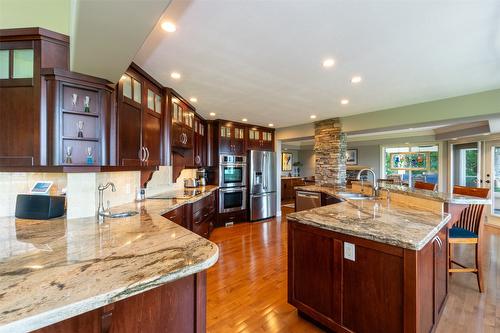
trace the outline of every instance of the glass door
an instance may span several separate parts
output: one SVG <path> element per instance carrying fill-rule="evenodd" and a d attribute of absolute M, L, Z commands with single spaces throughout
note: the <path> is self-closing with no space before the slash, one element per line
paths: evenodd
<path fill-rule="evenodd" d="M 485 178 L 485 183 L 491 187 L 490 194 L 491 199 L 492 197 L 491 214 L 495 216 L 500 217 L 500 141 L 494 141 L 492 142 L 487 142 L 486 145 Z"/>
<path fill-rule="evenodd" d="M 479 187 L 482 185 L 481 176 L 481 142 L 471 142 L 473 143 L 456 144 L 452 145 L 452 186 L 458 185 L 460 186 L 475 187 Z"/>

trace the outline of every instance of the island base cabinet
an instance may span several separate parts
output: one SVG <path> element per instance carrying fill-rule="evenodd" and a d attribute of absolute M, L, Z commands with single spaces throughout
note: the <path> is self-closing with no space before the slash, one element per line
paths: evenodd
<path fill-rule="evenodd" d="M 206 272 L 201 272 L 166 284 L 142 293 L 124 299 L 103 307 L 60 322 L 35 331 L 37 333 L 136 333 L 143 332 L 154 333 L 158 332 L 193 333 L 201 333 L 206 331 Z"/>
<path fill-rule="evenodd" d="M 429 333 L 434 329 L 445 303 L 447 292 L 447 227 L 443 228 L 437 236 L 440 240 L 432 239 L 421 251 L 415 251 L 317 228 L 289 220 L 288 227 L 288 301 L 307 317 L 337 332 Z M 344 258 L 344 243 L 354 244 L 354 260 Z"/>

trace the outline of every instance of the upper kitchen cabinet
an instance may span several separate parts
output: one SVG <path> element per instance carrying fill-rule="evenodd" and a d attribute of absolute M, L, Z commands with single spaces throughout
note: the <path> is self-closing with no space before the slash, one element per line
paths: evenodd
<path fill-rule="evenodd" d="M 207 125 L 205 121 L 199 117 L 195 115 L 194 122 L 194 146 L 193 150 L 194 158 L 194 162 L 195 166 L 203 166 L 207 165 L 207 137 L 206 133 L 207 129 Z"/>
<path fill-rule="evenodd" d="M 218 141 L 219 153 L 224 153 L 238 155 L 242 155 L 246 154 L 246 140 L 245 135 L 246 129 L 244 125 L 234 122 L 223 121 L 219 121 L 219 130 Z"/>
<path fill-rule="evenodd" d="M 69 37 L 64 35 L 39 28 L 22 28 L 18 29 L 4 29 L 0 31 L 0 122 L 3 126 L 0 132 L 0 166 L 28 166 L 47 165 L 51 163 L 50 159 L 47 155 L 46 143 L 44 139 L 48 135 L 43 116 L 41 115 L 44 96 L 41 81 L 41 68 L 56 67 L 67 70 L 69 66 Z"/>
<path fill-rule="evenodd" d="M 193 148 L 194 122 L 194 108 L 181 97 L 181 96 L 171 89 L 169 89 L 170 95 L 170 105 L 169 105 L 171 117 L 171 142 L 172 148 L 191 149 Z"/>
<path fill-rule="evenodd" d="M 272 129 L 261 127 L 252 126 L 248 128 L 248 150 L 265 150 L 274 151 L 274 129 Z"/>
<path fill-rule="evenodd" d="M 156 166 L 161 164 L 162 156 L 162 137 L 163 97 L 161 91 L 161 85 L 136 65 L 132 64 L 129 68 L 122 76 L 118 84 L 117 91 L 117 105 L 116 128 L 117 141 L 116 148 L 117 161 L 119 165 L 152 166 Z"/>
<path fill-rule="evenodd" d="M 46 120 L 47 136 L 41 139 L 46 149 L 46 153 L 49 163 L 53 165 L 110 165 L 110 147 L 115 143 L 111 135 L 111 109 L 113 89 L 110 82 L 104 79 L 94 77 L 56 68 L 41 69 L 42 78 L 42 89 L 45 93 L 45 103 L 42 107 L 42 118 Z"/>

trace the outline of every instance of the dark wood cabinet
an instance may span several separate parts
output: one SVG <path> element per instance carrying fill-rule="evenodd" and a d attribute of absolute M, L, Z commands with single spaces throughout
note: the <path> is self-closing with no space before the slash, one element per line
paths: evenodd
<path fill-rule="evenodd" d="M 192 213 L 191 230 L 196 233 L 208 239 L 211 231 L 214 227 L 216 216 L 216 196 L 214 191 L 211 194 L 204 198 L 192 204 L 191 207 Z"/>
<path fill-rule="evenodd" d="M 64 35 L 40 28 L 21 28 L 19 29 L 0 29 L 0 51 L 3 63 L 0 67 L 7 70 L 0 73 L 0 122 L 3 126 L 0 132 L 0 166 L 29 166 L 50 165 L 51 160 L 47 155 L 47 143 L 43 140 L 49 135 L 46 120 L 41 113 L 41 108 L 45 103 L 45 93 L 42 89 L 41 68 L 57 67 L 65 70 L 69 69 L 69 37 Z"/>
<path fill-rule="evenodd" d="M 288 220 L 288 301 L 298 309 L 300 313 L 338 332 L 408 332 L 417 333 L 432 332 L 444 307 L 447 294 L 447 226 L 443 227 L 436 236 L 423 249 L 416 251 L 397 247 L 310 226 Z M 355 261 L 344 257 L 344 244 L 347 242 L 355 246 Z"/>
<path fill-rule="evenodd" d="M 110 165 L 110 148 L 114 143 L 111 136 L 111 121 L 112 115 L 111 106 L 113 90 L 109 81 L 102 79 L 61 69 L 50 68 L 41 70 L 42 80 L 42 89 L 45 93 L 46 104 L 42 106 L 42 118 L 46 119 L 47 136 L 41 140 L 46 148 L 47 163 L 53 165 Z"/>
<path fill-rule="evenodd" d="M 68 319 L 32 332 L 35 333 L 47 333 L 51 332 L 70 333 L 76 333 L 127 332 L 132 333 L 147 332 L 156 333 L 165 332 L 188 333 L 206 333 L 206 272 L 204 271 L 165 284 L 152 289 Z"/>
<path fill-rule="evenodd" d="M 185 214 L 184 210 L 184 205 L 182 206 L 170 211 L 163 215 L 163 217 L 164 217 L 188 229 L 189 229 L 189 224 L 187 220 Z"/>
<path fill-rule="evenodd" d="M 246 154 L 246 126 L 235 122 L 219 121 L 219 153 L 225 154 L 244 155 Z"/>
<path fill-rule="evenodd" d="M 194 165 L 198 167 L 202 166 L 206 166 L 207 153 L 206 130 L 207 126 L 205 121 L 200 118 L 199 116 L 195 116 L 194 121 L 194 136 L 193 145 L 194 155 L 193 159 Z"/>
<path fill-rule="evenodd" d="M 302 178 L 296 177 L 282 177 L 281 180 L 281 200 L 283 201 L 287 201 L 294 200 L 296 196 L 295 186 L 302 186 L 306 185 Z"/>
<path fill-rule="evenodd" d="M 136 65 L 132 64 L 129 68 L 122 76 L 117 87 L 117 115 L 116 120 L 117 134 L 117 147 L 116 149 L 118 165 L 155 166 L 162 164 L 162 138 L 164 129 L 162 124 L 163 110 L 163 99 L 161 86 L 157 83 Z"/>
<path fill-rule="evenodd" d="M 248 128 L 248 150 L 265 150 L 274 151 L 274 129 L 271 129 L 260 127 L 253 126 Z"/>

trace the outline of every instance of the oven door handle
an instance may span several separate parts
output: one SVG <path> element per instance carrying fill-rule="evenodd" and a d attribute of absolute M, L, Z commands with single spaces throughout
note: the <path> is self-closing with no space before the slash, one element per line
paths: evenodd
<path fill-rule="evenodd" d="M 246 187 L 241 187 L 237 188 L 233 188 L 225 189 L 220 188 L 219 191 L 223 193 L 227 193 L 240 192 L 246 192 Z"/>

